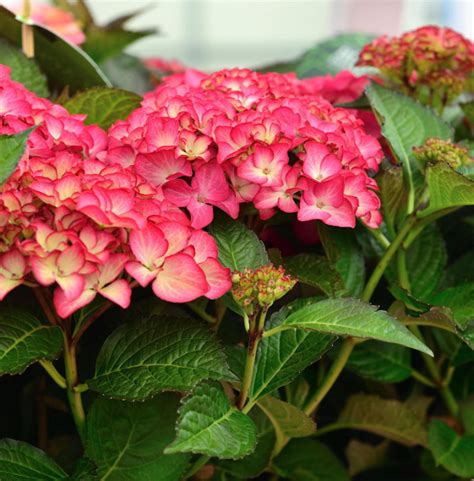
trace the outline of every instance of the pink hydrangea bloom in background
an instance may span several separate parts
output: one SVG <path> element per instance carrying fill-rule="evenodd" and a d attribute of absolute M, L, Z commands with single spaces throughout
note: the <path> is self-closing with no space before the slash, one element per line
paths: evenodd
<path fill-rule="evenodd" d="M 383 156 L 379 142 L 365 131 L 365 123 L 354 110 L 334 107 L 326 98 L 336 101 L 351 101 L 360 96 L 367 82 L 367 78 L 357 78 L 347 71 L 332 77 L 298 80 L 294 74 L 262 74 L 246 69 L 221 70 L 210 76 L 192 69 L 166 78 L 156 90 L 145 95 L 141 108 L 132 113 L 127 120 L 117 122 L 109 131 L 109 149 L 104 158 L 113 160 L 118 149 L 125 152 L 137 171 L 148 178 L 165 199 L 188 210 L 193 228 L 203 228 L 212 221 L 214 209 L 219 209 L 237 219 L 240 203 L 253 203 L 263 219 L 268 219 L 279 209 L 305 221 L 317 219 L 331 225 L 354 228 L 357 217 L 371 227 L 377 227 L 381 221 L 379 212 L 380 202 L 376 194 L 377 185 L 369 174 L 376 171 Z"/>
<path fill-rule="evenodd" d="M 39 98 L 11 79 L 8 67 L 0 66 L 0 134 L 14 134 L 36 125 L 29 138 L 26 151 L 14 173 L 0 189 L 0 301 L 13 289 L 26 281 L 31 285 L 54 286 L 54 304 L 60 317 L 67 317 L 100 295 L 124 308 L 130 304 L 132 278 L 145 287 L 149 283 L 158 297 L 171 302 L 187 302 L 202 296 L 213 298 L 220 297 L 231 287 L 230 272 L 218 263 L 216 241 L 203 231 L 197 230 L 180 207 L 164 197 L 160 184 L 175 176 L 192 174 L 192 168 L 174 167 L 171 159 L 165 174 L 157 173 L 151 176 L 154 183 L 147 181 L 147 167 L 139 173 L 135 167 L 135 153 L 123 152 L 109 146 L 107 134 L 96 126 L 85 126 L 83 115 L 70 115 L 63 107 Z M 205 176 L 196 188 L 214 201 L 218 194 L 211 194 Z M 150 155 L 161 155 L 155 134 L 151 138 L 157 152 Z M 229 190 L 221 171 L 221 180 Z M 202 169 L 208 169 L 208 164 L 203 164 Z"/>
<path fill-rule="evenodd" d="M 36 24 L 45 27 L 71 43 L 77 45 L 83 44 L 86 38 L 84 33 L 81 29 L 79 23 L 70 12 L 65 11 L 57 7 L 45 4 L 32 3 L 32 9 L 30 19 Z M 1 0 L 0 5 L 4 6 L 17 15 L 22 15 L 23 2 L 19 0 Z"/>
<path fill-rule="evenodd" d="M 472 79 L 472 73 L 474 65 L 474 43 L 450 28 L 435 26 L 424 26 L 396 37 L 381 36 L 363 48 L 359 57 L 358 65 L 377 67 L 384 77 L 405 93 L 413 96 L 423 103 L 439 108 L 453 102 L 463 91 L 474 92 L 474 83 Z"/>

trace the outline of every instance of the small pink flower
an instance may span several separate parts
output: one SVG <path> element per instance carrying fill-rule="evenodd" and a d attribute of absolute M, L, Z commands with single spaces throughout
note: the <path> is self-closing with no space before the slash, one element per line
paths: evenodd
<path fill-rule="evenodd" d="M 316 219 L 321 220 L 327 224 L 342 227 L 355 227 L 355 214 L 352 205 L 348 200 L 344 198 L 344 180 L 340 177 L 335 178 L 321 183 L 315 183 L 304 191 L 298 214 L 298 220 L 303 221 Z"/>
<path fill-rule="evenodd" d="M 318 182 L 326 180 L 337 175 L 341 172 L 342 168 L 340 160 L 334 155 L 327 145 L 319 142 L 309 141 L 304 144 L 305 153 L 301 155 L 303 161 L 303 172 L 310 178 Z"/>
<path fill-rule="evenodd" d="M 243 178 L 263 186 L 273 186 L 282 184 L 282 174 L 283 168 L 288 162 L 288 146 L 284 144 L 278 144 L 267 146 L 256 144 L 254 153 L 247 158 L 238 168 L 237 173 Z"/>

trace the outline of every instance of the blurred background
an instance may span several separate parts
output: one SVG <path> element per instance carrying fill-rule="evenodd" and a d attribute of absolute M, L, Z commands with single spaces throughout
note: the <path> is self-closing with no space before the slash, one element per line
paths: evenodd
<path fill-rule="evenodd" d="M 89 4 L 99 22 L 107 22 L 118 16 L 137 9 L 148 7 L 144 13 L 131 21 L 129 27 L 136 28 L 159 27 L 160 35 L 146 38 L 137 42 L 127 51 L 144 57 L 157 56 L 169 59 L 175 58 L 190 66 L 206 70 L 237 66 L 243 67 L 270 64 L 274 62 L 294 59 L 317 42 L 337 33 L 346 32 L 362 32 L 378 34 L 395 34 L 427 24 L 434 24 L 452 27 L 468 38 L 474 38 L 474 0 L 162 0 L 154 2 L 149 0 L 119 1 L 113 0 L 91 0 Z"/>

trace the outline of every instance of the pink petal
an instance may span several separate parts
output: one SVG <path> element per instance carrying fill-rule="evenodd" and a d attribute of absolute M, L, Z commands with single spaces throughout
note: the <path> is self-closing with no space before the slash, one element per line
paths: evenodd
<path fill-rule="evenodd" d="M 168 221 L 159 223 L 159 228 L 163 233 L 168 245 L 166 252 L 166 256 L 170 256 L 179 252 L 186 248 L 188 244 L 191 233 L 191 229 L 188 227 L 178 222 Z"/>
<path fill-rule="evenodd" d="M 193 187 L 197 190 L 199 196 L 206 200 L 206 202 L 212 203 L 224 201 L 229 196 L 229 187 L 222 168 L 219 164 L 212 162 L 202 165 L 196 172 L 192 182 Z"/>
<path fill-rule="evenodd" d="M 142 287 L 146 287 L 156 276 L 156 271 L 151 271 L 144 266 L 140 263 L 131 261 L 125 265 L 125 269 L 129 275 L 135 279 Z"/>
<path fill-rule="evenodd" d="M 56 310 L 58 314 L 61 318 L 65 318 L 69 316 L 79 309 L 92 302 L 96 295 L 96 291 L 89 289 L 85 290 L 80 296 L 73 300 L 67 298 L 61 288 L 57 288 L 54 292 L 54 297 L 53 299 Z"/>
<path fill-rule="evenodd" d="M 194 247 L 195 251 L 194 256 L 194 260 L 199 264 L 210 258 L 216 259 L 218 256 L 218 251 L 216 242 L 214 238 L 206 232 L 200 230 L 194 232 L 191 236 L 189 240 L 189 244 Z"/>
<path fill-rule="evenodd" d="M 69 300 L 73 300 L 79 297 L 82 293 L 84 289 L 85 283 L 84 277 L 78 274 L 72 274 L 72 275 L 65 277 L 58 276 L 56 280 L 58 284 L 64 292 L 64 296 Z"/>
<path fill-rule="evenodd" d="M 121 279 L 116 281 L 104 288 L 99 289 L 98 292 L 104 297 L 117 304 L 123 308 L 129 307 L 131 299 L 131 293 L 132 291 L 130 286 L 126 280 Z"/>
<path fill-rule="evenodd" d="M 206 293 L 205 296 L 210 299 L 217 299 L 226 293 L 232 286 L 230 274 L 230 269 L 222 267 L 222 265 L 215 259 L 210 258 L 198 265 L 204 272 L 206 280 L 209 285 L 209 289 Z"/>
<path fill-rule="evenodd" d="M 130 238 L 129 242 L 132 251 L 135 256 L 142 264 L 151 269 L 159 262 L 161 257 L 166 253 L 168 247 L 168 243 L 165 239 L 163 233 L 159 228 L 149 222 L 146 228 L 138 230 L 133 230 L 130 234 Z"/>
<path fill-rule="evenodd" d="M 48 286 L 54 283 L 56 279 L 55 276 L 57 269 L 56 264 L 56 260 L 59 254 L 55 253 L 44 258 L 36 257 L 31 257 L 31 264 L 33 273 L 36 279 L 40 284 L 44 286 Z"/>
<path fill-rule="evenodd" d="M 176 180 L 172 180 L 166 183 L 163 187 L 163 192 L 167 200 L 175 204 L 179 207 L 186 207 L 193 195 L 193 192 L 190 186 L 183 180 L 178 179 Z"/>
<path fill-rule="evenodd" d="M 7 294 L 12 290 L 18 286 L 22 284 L 23 280 L 15 280 L 6 278 L 0 275 L 0 301 L 2 301 Z"/>
<path fill-rule="evenodd" d="M 85 257 L 83 249 L 79 243 L 76 243 L 63 251 L 58 257 L 56 262 L 59 270 L 61 274 L 66 276 L 73 273 L 78 272 L 83 266 L 85 262 Z"/>
<path fill-rule="evenodd" d="M 207 204 L 198 201 L 193 198 L 187 207 L 191 215 L 191 225 L 196 229 L 201 229 L 205 227 L 211 223 L 213 219 L 213 207 Z"/>
<path fill-rule="evenodd" d="M 101 268 L 99 279 L 99 283 L 101 286 L 106 285 L 110 283 L 120 276 L 129 257 L 125 254 L 111 254 Z"/>
<path fill-rule="evenodd" d="M 180 303 L 192 301 L 205 294 L 209 290 L 209 286 L 206 280 L 204 272 L 191 257 L 185 254 L 177 254 L 166 259 L 162 269 L 153 283 L 152 287 L 155 294 L 160 298 L 166 301 Z"/>
<path fill-rule="evenodd" d="M 192 171 L 191 164 L 185 159 L 175 157 L 174 150 L 165 150 L 149 154 L 139 155 L 136 160 L 135 167 L 138 174 L 148 181 L 157 186 L 160 186 L 166 182 L 179 176 L 192 176 Z"/>
<path fill-rule="evenodd" d="M 26 263 L 24 258 L 22 254 L 16 250 L 11 250 L 3 255 L 0 262 L 4 269 L 9 272 L 14 276 L 18 278 L 23 276 L 26 271 Z"/>

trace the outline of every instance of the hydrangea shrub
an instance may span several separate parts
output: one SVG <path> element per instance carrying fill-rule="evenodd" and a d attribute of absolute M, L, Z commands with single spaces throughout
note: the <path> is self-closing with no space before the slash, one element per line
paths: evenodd
<path fill-rule="evenodd" d="M 125 18 L 106 26 L 96 25 L 84 2 L 57 2 L 63 10 L 42 11 L 48 18 L 66 18 L 85 29 L 80 41 L 95 60 L 77 50 L 77 55 L 115 87 L 100 83 L 74 94 L 54 89 L 62 79 L 48 79 L 51 90 L 47 99 L 28 89 L 41 70 L 10 43 L 10 61 L 0 65 L 0 378 L 6 406 L 0 417 L 0 480 L 188 480 L 299 480 L 468 479 L 474 476 L 473 304 L 472 207 L 474 203 L 471 89 L 474 44 L 450 29 L 428 26 L 392 39 L 382 37 L 363 47 L 357 64 L 375 68 L 302 79 L 293 74 L 233 68 L 207 74 L 158 57 L 140 60 L 120 54 L 124 40 L 144 36 L 125 29 Z M 123 88 L 133 63 L 135 92 Z M 36 19 L 64 38 L 68 31 Z"/>

